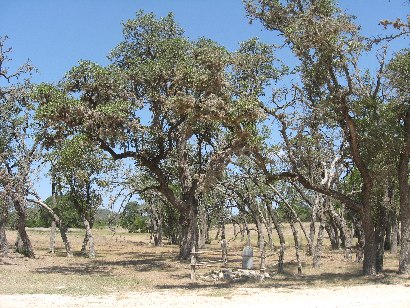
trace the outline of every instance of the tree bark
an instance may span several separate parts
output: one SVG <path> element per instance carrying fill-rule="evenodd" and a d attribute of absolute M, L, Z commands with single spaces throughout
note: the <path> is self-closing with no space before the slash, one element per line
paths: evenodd
<path fill-rule="evenodd" d="M 321 266 L 321 259 L 323 248 L 323 237 L 325 225 L 323 221 L 320 221 L 320 223 L 317 237 L 317 241 L 314 252 L 313 259 L 313 268 L 317 268 Z"/>
<path fill-rule="evenodd" d="M 397 217 L 395 213 L 392 219 L 392 226 L 391 245 L 391 252 L 392 254 L 396 254 L 398 249 L 398 239 L 399 227 Z"/>
<path fill-rule="evenodd" d="M 197 218 L 198 214 L 198 204 L 196 198 L 192 197 L 187 213 L 185 215 L 181 215 L 182 235 L 181 233 L 182 238 L 181 243 L 179 257 L 182 260 L 188 260 L 193 247 L 197 248 L 198 234 Z"/>
<path fill-rule="evenodd" d="M 379 217 L 379 222 L 376 228 L 375 237 L 376 235 L 376 270 L 378 273 L 383 271 L 384 256 L 385 230 L 385 225 L 384 220 L 385 222 L 385 217 Z"/>
<path fill-rule="evenodd" d="M 279 254 L 278 263 L 278 274 L 283 274 L 284 272 L 284 263 L 285 243 L 285 239 L 281 225 L 277 216 L 273 209 L 272 209 L 270 205 L 267 205 L 267 208 L 278 235 L 280 244 Z"/>
<path fill-rule="evenodd" d="M 399 158 L 398 171 L 399 192 L 400 200 L 400 209 L 401 231 L 401 244 L 399 268 L 399 272 L 402 274 L 410 274 L 410 194 L 410 188 L 408 183 L 409 177 L 410 142 L 410 110 L 407 110 L 404 119 L 404 141 Z"/>
<path fill-rule="evenodd" d="M 17 251 L 27 257 L 31 258 L 35 258 L 35 256 L 33 248 L 30 240 L 25 228 L 26 228 L 26 215 L 24 205 L 18 200 L 14 200 L 13 203 L 15 209 L 18 215 L 18 221 L 17 225 L 18 231 L 22 245 L 21 247 L 18 247 Z"/>
<path fill-rule="evenodd" d="M 255 219 L 257 230 L 257 235 L 258 239 L 257 244 L 259 248 L 259 252 L 260 251 L 263 249 L 264 245 L 264 239 L 263 226 L 260 220 L 261 219 L 254 217 L 257 219 Z"/>
<path fill-rule="evenodd" d="M 317 219 L 316 210 L 314 207 L 312 210 L 312 212 L 310 226 L 309 234 L 310 242 L 313 243 L 314 243 L 315 234 L 316 232 L 315 224 Z M 308 250 L 308 255 L 313 255 L 315 251 L 311 250 L 309 252 Z"/>
<path fill-rule="evenodd" d="M 49 252 L 53 254 L 55 253 L 55 249 L 56 235 L 56 222 L 54 220 L 51 222 L 50 233 L 50 241 Z"/>
<path fill-rule="evenodd" d="M 345 258 L 349 260 L 352 258 L 352 239 L 351 232 L 343 216 L 344 215 L 339 215 L 331 205 L 327 208 L 329 214 L 336 225 L 340 232 L 340 236 L 342 240 L 345 251 Z"/>
<path fill-rule="evenodd" d="M 199 231 L 198 246 L 201 250 L 202 249 L 204 248 L 208 238 L 208 234 L 207 213 L 205 208 L 203 207 L 205 206 L 200 206 L 199 209 Z"/>
<path fill-rule="evenodd" d="M 4 204 L 0 204 L 0 255 L 4 256 L 4 257 L 8 256 L 8 243 L 6 233 L 6 226 L 8 219 L 8 207 Z"/>
<path fill-rule="evenodd" d="M 339 249 L 339 245 L 333 228 L 332 229 L 332 225 L 330 223 L 326 223 L 324 227 L 327 233 L 328 233 L 329 239 L 331 243 L 331 247 L 334 251 L 335 250 Z"/>
<path fill-rule="evenodd" d="M 376 245 L 375 230 L 372 218 L 370 203 L 370 196 L 364 196 L 362 223 L 364 234 L 364 245 L 363 268 L 363 275 L 376 275 L 377 271 L 376 270 Z"/>
<path fill-rule="evenodd" d="M 296 227 L 294 223 L 292 221 L 290 224 L 292 231 L 293 236 L 295 245 L 295 253 L 298 269 L 298 274 L 301 275 L 302 273 L 302 264 L 300 258 L 300 246 L 298 232 Z"/>
<path fill-rule="evenodd" d="M 95 258 L 95 254 L 94 239 L 91 230 L 90 224 L 88 220 L 86 219 L 84 215 L 82 215 L 82 218 L 86 233 L 84 239 L 83 244 L 81 249 L 81 253 L 84 255 L 87 255 L 87 243 L 89 247 L 89 249 L 88 258 Z"/>
<path fill-rule="evenodd" d="M 54 211 L 46 204 L 39 198 L 36 200 L 29 199 L 27 200 L 37 204 L 46 210 L 47 210 L 50 215 L 57 226 L 59 228 L 61 237 L 65 246 L 67 257 L 72 257 L 73 255 L 71 248 L 71 245 L 67 236 L 68 228 Z"/>

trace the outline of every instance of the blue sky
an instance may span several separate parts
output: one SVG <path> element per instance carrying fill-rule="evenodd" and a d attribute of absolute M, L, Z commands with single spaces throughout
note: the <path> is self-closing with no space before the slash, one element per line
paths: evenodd
<path fill-rule="evenodd" d="M 107 63 L 106 56 L 111 49 L 121 40 L 121 21 L 133 18 L 137 10 L 142 9 L 148 12 L 153 12 L 158 16 L 164 16 L 170 11 L 174 12 L 176 19 L 185 30 L 187 35 L 193 39 L 203 36 L 213 39 L 231 50 L 235 50 L 239 42 L 256 36 L 267 42 L 277 41 L 276 35 L 264 30 L 259 23 L 249 24 L 241 0 L 121 0 L 117 1 L 109 0 L 41 0 L 37 1 L 27 0 L 12 1 L 8 0 L 0 0 L 1 13 L 0 24 L 0 35 L 6 35 L 10 36 L 9 43 L 13 48 L 13 64 L 17 65 L 29 59 L 39 70 L 39 74 L 35 76 L 35 81 L 56 81 L 62 77 L 66 71 L 81 59 L 88 59 L 102 64 Z M 398 16 L 404 17 L 410 11 L 410 5 L 404 0 L 345 0 L 340 3 L 345 9 L 359 17 L 359 23 L 363 25 L 363 30 L 367 33 L 379 33 L 383 30 L 377 24 L 380 19 L 394 19 Z"/>
<path fill-rule="evenodd" d="M 101 64 L 107 64 L 106 54 L 122 39 L 122 29 L 121 22 L 134 17 L 136 11 L 142 9 L 148 12 L 153 12 L 159 17 L 164 16 L 170 11 L 174 12 L 175 18 L 192 40 L 202 36 L 213 39 L 231 50 L 237 49 L 238 43 L 252 37 L 258 37 L 263 41 L 271 43 L 281 41 L 275 34 L 267 31 L 257 22 L 249 25 L 241 0 L 85 0 L 21 0 L 17 1 L 7 0 L 0 0 L 0 36 L 9 35 L 8 45 L 13 47 L 13 65 L 17 66 L 30 59 L 40 72 L 33 77 L 34 82 L 56 82 L 73 66 L 81 59 L 91 60 Z M 378 23 L 381 19 L 395 19 L 399 17 L 405 19 L 410 10 L 410 3 L 405 0 L 342 0 L 339 4 L 350 13 L 358 16 L 358 21 L 365 34 L 375 35 L 384 32 Z M 49 188 L 44 181 L 39 191 L 43 198 L 49 195 Z M 401 40 L 394 49 L 408 47 L 408 40 Z"/>

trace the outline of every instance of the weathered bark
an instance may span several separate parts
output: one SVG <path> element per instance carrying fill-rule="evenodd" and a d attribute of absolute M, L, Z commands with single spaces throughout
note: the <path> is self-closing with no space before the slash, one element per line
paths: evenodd
<path fill-rule="evenodd" d="M 386 222 L 385 237 L 384 245 L 384 249 L 385 251 L 389 251 L 391 250 L 392 242 L 392 219 L 389 217 Z"/>
<path fill-rule="evenodd" d="M 35 258 L 35 256 L 33 248 L 30 240 L 25 228 L 26 228 L 26 215 L 24 205 L 18 200 L 14 200 L 13 203 L 15 209 L 18 215 L 18 220 L 17 225 L 18 233 L 20 237 L 21 243 L 21 247 L 17 247 L 17 251 L 27 257 L 31 258 Z"/>
<path fill-rule="evenodd" d="M 198 242 L 198 246 L 200 249 L 204 248 L 209 236 L 208 227 L 207 220 L 208 222 L 207 215 L 208 217 L 206 210 L 203 206 L 199 206 L 199 227 L 198 234 L 199 232 Z"/>
<path fill-rule="evenodd" d="M 312 263 L 313 268 L 317 268 L 320 267 L 321 263 L 321 258 L 323 250 L 323 241 L 325 226 L 323 211 L 323 209 L 321 209 L 317 216 L 318 219 L 320 224 L 319 227 L 317 238 L 317 240 L 313 254 L 313 265 Z"/>
<path fill-rule="evenodd" d="M 311 220 L 310 223 L 309 238 L 311 243 L 315 242 L 314 241 L 316 231 L 315 224 L 317 219 L 316 210 L 314 207 L 312 210 Z M 308 250 L 308 255 L 313 255 L 315 251 L 311 250 L 309 252 Z"/>
<path fill-rule="evenodd" d="M 55 253 L 55 249 L 56 235 L 56 222 L 54 220 L 51 222 L 50 233 L 50 239 L 49 252 L 53 254 Z"/>
<path fill-rule="evenodd" d="M 320 223 L 317 237 L 317 241 L 314 252 L 313 259 L 313 268 L 317 268 L 321 266 L 321 258 L 323 250 L 323 238 L 325 226 L 324 222 L 321 219 Z"/>
<path fill-rule="evenodd" d="M 49 252 L 53 254 L 55 253 L 55 248 L 56 230 L 56 223 L 54 219 L 53 219 L 51 224 L 50 231 L 50 243 Z M 56 205 L 56 183 L 53 175 L 52 180 L 52 203 L 54 204 L 52 204 L 55 209 Z"/>
<path fill-rule="evenodd" d="M 364 240 L 363 228 L 361 227 L 361 223 L 359 224 L 358 222 L 358 225 L 356 227 L 356 233 L 358 241 L 357 240 L 356 249 L 356 262 L 360 262 L 363 261 L 364 252 L 365 238 Z"/>
<path fill-rule="evenodd" d="M 404 142 L 399 156 L 398 173 L 400 204 L 401 235 L 401 246 L 400 253 L 399 272 L 402 274 L 410 274 L 410 194 L 410 188 L 408 183 L 409 175 L 410 146 L 410 110 L 407 110 L 404 119 Z"/>
<path fill-rule="evenodd" d="M 370 203 L 370 196 L 368 197 L 364 197 L 365 203 L 364 201 L 363 208 L 362 223 L 364 234 L 364 246 L 363 269 L 363 275 L 376 275 L 377 271 L 376 270 L 376 245 L 375 230 L 372 218 Z"/>
<path fill-rule="evenodd" d="M 270 205 L 268 205 L 267 208 L 278 235 L 280 244 L 279 252 L 278 265 L 278 274 L 283 274 L 284 272 L 284 263 L 285 243 L 285 239 L 281 225 L 277 216 L 273 209 L 272 209 Z"/>
<path fill-rule="evenodd" d="M 0 255 L 5 256 L 9 255 L 8 254 L 8 243 L 6 235 L 6 227 L 8 219 L 8 209 L 6 205 L 4 204 L 0 204 Z"/>
<path fill-rule="evenodd" d="M 182 235 L 181 233 L 182 238 L 180 248 L 179 258 L 183 260 L 188 260 L 193 247 L 197 248 L 198 232 L 197 221 L 198 211 L 197 202 L 193 198 L 193 202 L 191 203 L 187 212 L 185 215 L 181 215 Z"/>
<path fill-rule="evenodd" d="M 391 252 L 392 254 L 396 254 L 398 249 L 398 239 L 399 227 L 397 217 L 395 214 L 392 219 L 392 226 L 391 245 Z"/>
<path fill-rule="evenodd" d="M 273 185 L 269 185 L 270 188 L 276 193 L 283 202 L 283 203 L 289 211 L 290 216 L 292 221 L 298 222 L 299 225 L 306 239 L 307 243 L 308 251 L 312 251 L 312 243 L 310 239 L 310 237 L 306 231 L 302 222 L 299 218 L 297 214 L 294 209 L 288 201 Z"/>
<path fill-rule="evenodd" d="M 161 215 L 158 211 L 154 206 L 151 206 L 151 226 L 150 230 L 151 232 L 150 239 L 150 243 L 151 243 L 153 239 L 155 247 L 156 246 L 161 246 L 162 244 L 162 219 L 160 215 Z"/>
<path fill-rule="evenodd" d="M 221 225 L 219 222 L 217 226 L 217 231 L 214 239 L 217 240 L 218 240 L 218 239 L 220 235 Z"/>
<path fill-rule="evenodd" d="M 261 217 L 265 226 L 266 231 L 268 236 L 268 243 L 267 243 L 270 250 L 274 250 L 274 246 L 273 237 L 272 232 L 273 234 L 273 225 L 269 214 L 268 216 L 265 210 L 263 213 L 261 211 Z"/>
<path fill-rule="evenodd" d="M 339 249 L 339 245 L 335 232 L 335 230 L 330 223 L 325 224 L 325 227 L 324 227 L 329 237 L 330 243 L 331 241 L 331 247 L 334 251 L 335 250 Z"/>
<path fill-rule="evenodd" d="M 260 220 L 261 219 L 255 219 L 257 230 L 257 237 L 258 239 L 257 244 L 259 248 L 260 252 L 263 249 L 264 245 L 264 237 L 263 226 Z"/>
<path fill-rule="evenodd" d="M 262 238 L 262 242 L 263 244 L 260 251 L 260 281 L 263 281 L 265 277 L 266 263 L 265 246 L 264 240 Z"/>
<path fill-rule="evenodd" d="M 376 272 L 382 272 L 383 270 L 384 257 L 385 245 L 386 229 L 388 225 L 388 220 L 387 209 L 390 208 L 391 198 L 391 190 L 389 185 L 386 185 L 384 190 L 385 190 L 382 203 L 379 207 L 378 211 L 376 227 L 375 233 L 376 239 Z"/>
<path fill-rule="evenodd" d="M 327 207 L 327 211 L 332 218 L 333 221 L 336 225 L 340 232 L 340 236 L 342 241 L 342 246 L 344 247 L 345 251 L 345 258 L 350 260 L 352 257 L 352 235 L 350 230 L 343 216 L 344 215 L 339 215 L 331 205 Z"/>
<path fill-rule="evenodd" d="M 95 254 L 94 239 L 91 230 L 90 224 L 88 220 L 86 219 L 84 215 L 81 216 L 86 233 L 85 234 L 84 240 L 82 245 L 81 252 L 83 255 L 88 255 L 89 259 L 90 258 L 95 258 Z M 89 251 L 88 254 L 87 253 L 87 243 L 89 247 Z"/>
<path fill-rule="evenodd" d="M 294 223 L 292 222 L 290 225 L 291 227 L 295 245 L 295 253 L 298 269 L 298 274 L 301 275 L 302 273 L 302 264 L 300 258 L 300 246 L 298 233 L 297 228 L 296 228 Z"/>
<path fill-rule="evenodd" d="M 376 270 L 378 273 L 383 271 L 384 255 L 384 249 L 385 229 L 385 224 L 380 221 L 385 219 L 384 218 L 380 219 L 379 220 L 379 224 L 377 225 L 375 234 L 376 238 Z"/>
<path fill-rule="evenodd" d="M 63 222 L 57 214 L 46 204 L 39 198 L 36 200 L 29 199 L 27 200 L 37 204 L 46 210 L 47 210 L 50 215 L 58 228 L 59 228 L 60 232 L 60 235 L 63 241 L 66 251 L 66 256 L 68 257 L 72 257 L 73 255 L 71 248 L 71 245 L 67 236 L 68 228 Z"/>
<path fill-rule="evenodd" d="M 228 254 L 227 241 L 224 237 L 221 241 L 221 245 L 222 259 L 222 265 L 223 267 L 227 267 L 228 257 L 227 258 Z"/>

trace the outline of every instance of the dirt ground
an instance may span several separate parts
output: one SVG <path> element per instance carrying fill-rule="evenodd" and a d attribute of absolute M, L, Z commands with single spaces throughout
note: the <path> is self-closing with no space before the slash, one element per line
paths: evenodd
<path fill-rule="evenodd" d="M 198 279 L 195 283 L 190 280 L 190 263 L 177 260 L 178 247 L 167 244 L 161 247 L 155 247 L 149 244 L 149 234 L 130 234 L 123 230 L 118 230 L 114 233 L 109 230 L 94 230 L 97 255 L 95 259 L 85 258 L 79 254 L 83 236 L 83 230 L 73 230 L 68 234 L 75 253 L 74 258 L 65 258 L 62 240 L 58 238 L 56 255 L 48 253 L 49 230 L 30 229 L 29 233 L 36 253 L 36 259 L 28 259 L 12 252 L 8 258 L 0 258 L 0 307 L 104 307 L 155 306 L 168 307 L 178 305 L 201 307 L 216 305 L 234 307 L 283 305 L 287 307 L 297 306 L 310 307 L 344 307 L 348 306 L 375 307 L 410 307 L 410 279 L 397 274 L 398 256 L 386 252 L 385 259 L 385 272 L 375 277 L 361 277 L 361 264 L 351 261 L 345 261 L 342 250 L 332 251 L 327 247 L 323 256 L 323 264 L 318 270 L 311 267 L 312 257 L 302 253 L 303 275 L 298 275 L 295 259 L 295 253 L 290 236 L 290 230 L 285 231 L 288 236 L 285 258 L 285 274 L 281 275 L 276 274 L 277 250 L 267 252 L 267 271 L 271 277 L 262 282 L 250 280 L 235 282 L 224 280 L 205 280 L 201 278 L 221 269 L 221 259 L 219 243 L 216 239 L 206 247 L 201 259 L 206 263 L 197 270 Z M 229 241 L 228 268 L 233 270 L 241 267 L 241 256 L 244 242 L 239 238 Z M 12 231 L 7 233 L 10 244 L 14 241 L 16 234 Z M 259 267 L 258 252 L 255 248 L 254 268 Z M 233 233 L 228 227 L 228 234 Z M 257 243 L 253 238 L 253 246 Z"/>
<path fill-rule="evenodd" d="M 277 306 L 282 307 L 402 307 L 410 307 L 410 298 L 409 285 L 373 285 L 314 289 L 308 288 L 297 289 L 277 288 L 262 289 L 258 288 L 237 288 L 232 294 L 226 295 L 221 294 L 213 295 L 203 291 L 193 291 L 173 290 L 149 292 L 142 292 L 122 293 L 100 296 L 85 296 L 49 295 L 42 294 L 28 295 L 0 295 L 0 307 L 131 307 L 135 306 L 144 307 L 174 307 L 179 305 L 186 307 L 269 307 Z"/>

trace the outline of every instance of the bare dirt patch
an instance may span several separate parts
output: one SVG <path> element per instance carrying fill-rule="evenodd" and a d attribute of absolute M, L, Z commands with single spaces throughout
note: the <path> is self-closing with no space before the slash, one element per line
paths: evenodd
<path fill-rule="evenodd" d="M 0 307 L 19 307 L 23 306 L 40 307 L 48 306 L 71 307 L 101 307 L 116 306 L 125 307 L 133 305 L 154 306 L 172 306 L 180 304 L 191 306 L 231 305 L 236 306 L 284 304 L 290 306 L 299 302 L 305 306 L 340 307 L 349 305 L 376 306 L 382 307 L 386 305 L 399 307 L 410 306 L 410 281 L 396 273 L 398 265 L 397 256 L 386 253 L 385 270 L 383 274 L 371 278 L 361 276 L 361 264 L 343 259 L 343 251 L 332 251 L 327 248 L 324 255 L 322 268 L 316 269 L 311 268 L 311 257 L 303 255 L 303 275 L 297 275 L 297 268 L 294 258 L 293 244 L 289 237 L 286 253 L 285 275 L 276 275 L 277 256 L 275 252 L 268 252 L 267 265 L 271 278 L 261 282 L 251 280 L 238 282 L 232 282 L 224 280 L 190 282 L 190 263 L 177 260 L 178 246 L 166 245 L 157 248 L 149 244 L 149 234 L 130 234 L 123 230 L 118 230 L 115 234 L 108 230 L 94 230 L 97 254 L 95 259 L 85 258 L 78 253 L 72 258 L 65 258 L 62 241 L 57 242 L 57 252 L 54 256 L 48 253 L 49 230 L 29 230 L 30 235 L 37 255 L 37 259 L 28 259 L 12 253 L 9 258 L 0 258 Z M 207 265 L 198 269 L 198 277 L 221 269 L 221 257 L 218 240 L 206 247 L 207 253 L 203 255 L 202 261 L 207 261 Z M 241 264 L 241 255 L 244 244 L 239 238 L 229 243 L 229 268 L 239 268 Z M 80 251 L 83 235 L 83 230 L 73 230 L 68 235 L 75 251 Z M 16 236 L 15 232 L 9 231 L 8 237 L 11 242 Z M 254 258 L 255 267 L 258 268 L 258 258 Z M 254 255 L 258 255 L 257 248 Z"/>

